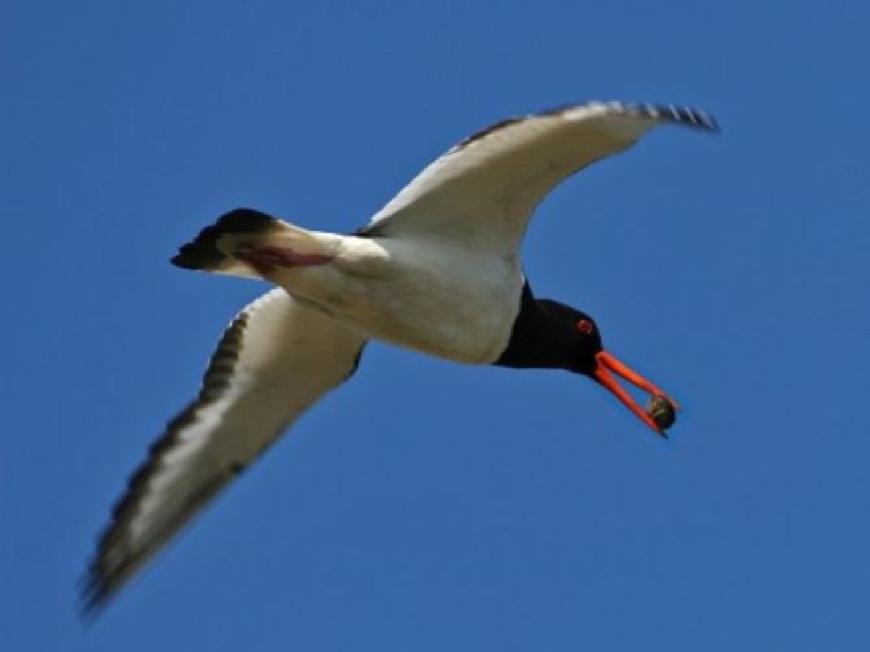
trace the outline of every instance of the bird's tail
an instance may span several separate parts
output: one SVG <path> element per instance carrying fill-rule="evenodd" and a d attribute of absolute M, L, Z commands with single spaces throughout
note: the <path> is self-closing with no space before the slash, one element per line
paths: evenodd
<path fill-rule="evenodd" d="M 301 264 L 317 264 L 328 261 L 331 257 L 323 241 L 313 233 L 253 209 L 239 208 L 223 215 L 214 224 L 203 229 L 193 241 L 182 246 L 178 254 L 171 259 L 172 264 L 182 268 L 250 278 L 262 278 L 267 274 L 272 262 L 279 266 L 292 266 L 296 260 Z"/>

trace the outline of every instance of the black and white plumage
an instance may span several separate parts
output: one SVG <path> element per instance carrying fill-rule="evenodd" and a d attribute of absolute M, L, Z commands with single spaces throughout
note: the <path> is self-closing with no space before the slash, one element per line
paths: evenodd
<path fill-rule="evenodd" d="M 185 268 L 266 279 L 278 286 L 244 308 L 227 329 L 207 370 L 199 397 L 171 422 L 128 487 L 102 537 L 86 579 L 85 608 L 99 608 L 208 501 L 289 427 L 307 408 L 354 373 L 367 339 L 375 338 L 459 362 L 520 367 L 560 368 L 589 376 L 610 390 L 657 433 L 663 430 L 613 381 L 612 371 L 660 398 L 666 395 L 603 350 L 595 322 L 586 314 L 555 301 L 536 299 L 522 273 L 519 246 L 535 207 L 561 180 L 601 158 L 625 150 L 655 125 L 670 122 L 715 132 L 717 123 L 706 113 L 683 107 L 593 102 L 502 121 L 467 138 L 429 165 L 354 236 L 312 232 L 249 209 L 232 210 L 181 250 L 172 263 Z"/>
<path fill-rule="evenodd" d="M 114 591 L 210 499 L 273 442 L 305 410 L 355 372 L 366 338 L 318 311 L 305 308 L 278 287 L 247 305 L 228 326 L 207 368 L 199 396 L 168 425 L 165 434 L 152 446 L 148 459 L 132 477 L 125 494 L 114 510 L 112 524 L 100 540 L 99 553 L 91 565 L 86 591 L 94 606 Z"/>

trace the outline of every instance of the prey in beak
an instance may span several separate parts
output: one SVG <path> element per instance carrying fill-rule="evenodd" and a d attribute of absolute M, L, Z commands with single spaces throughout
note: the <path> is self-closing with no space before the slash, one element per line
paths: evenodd
<path fill-rule="evenodd" d="M 610 353 L 603 350 L 595 354 L 595 366 L 591 375 L 597 382 L 606 388 L 634 414 L 649 427 L 662 437 L 667 437 L 665 430 L 675 422 L 675 411 L 679 409 L 679 405 L 654 384 L 630 368 Z M 645 410 L 617 380 L 616 375 L 651 395 L 650 404 Z"/>

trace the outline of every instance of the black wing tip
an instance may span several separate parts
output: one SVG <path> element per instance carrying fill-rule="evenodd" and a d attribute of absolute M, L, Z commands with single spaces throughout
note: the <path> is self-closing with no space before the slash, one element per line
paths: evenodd
<path fill-rule="evenodd" d="M 710 132 L 721 132 L 721 128 L 717 120 L 710 114 L 705 111 L 684 105 L 612 101 L 608 102 L 596 101 L 590 101 L 583 103 L 557 106 L 540 112 L 536 115 L 547 116 L 560 115 L 573 110 L 598 107 L 607 112 L 630 114 L 638 115 L 655 120 L 674 123 Z"/>
<path fill-rule="evenodd" d="M 129 506 L 129 498 L 130 488 L 137 476 L 141 475 L 146 463 L 128 482 L 128 489 L 125 493 L 125 497 L 112 508 L 112 522 L 97 538 L 97 549 L 77 583 L 78 603 L 78 615 L 85 625 L 92 625 L 111 602 L 118 592 L 134 574 L 139 562 L 138 558 L 134 557 L 113 565 L 107 561 L 107 549 L 117 537 L 116 525 L 118 516 L 124 508 Z"/>
<path fill-rule="evenodd" d="M 721 132 L 721 128 L 717 120 L 710 114 L 705 111 L 688 106 L 671 104 L 667 105 L 644 104 L 632 105 L 632 110 L 650 117 L 715 133 Z"/>
<path fill-rule="evenodd" d="M 95 622 L 109 604 L 118 587 L 108 578 L 103 576 L 94 561 L 78 582 L 78 616 L 84 625 L 89 626 Z"/>
<path fill-rule="evenodd" d="M 79 618 L 85 626 L 90 626 L 95 622 L 103 612 L 108 603 L 108 595 L 105 589 L 97 584 L 91 586 L 90 580 L 85 587 L 81 590 L 79 598 L 78 613 Z"/>
<path fill-rule="evenodd" d="M 127 585 L 136 570 L 136 566 L 124 566 L 120 569 L 108 571 L 100 567 L 99 560 L 94 560 L 79 581 L 77 589 L 78 593 L 78 617 L 85 626 L 92 626 L 113 602 L 122 588 Z"/>
<path fill-rule="evenodd" d="M 245 208 L 238 208 L 222 215 L 214 224 L 203 229 L 193 241 L 180 247 L 178 254 L 170 259 L 171 264 L 184 269 L 199 270 L 213 270 L 219 267 L 227 256 L 217 247 L 218 238 L 227 233 L 257 233 L 270 230 L 277 220 L 267 214 L 253 209 Z"/>

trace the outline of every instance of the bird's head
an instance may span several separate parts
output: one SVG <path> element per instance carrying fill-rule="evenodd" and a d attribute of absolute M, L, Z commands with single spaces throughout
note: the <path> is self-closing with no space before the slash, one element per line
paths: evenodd
<path fill-rule="evenodd" d="M 562 366 L 572 372 L 594 377 L 597 366 L 597 355 L 603 351 L 601 336 L 597 323 L 590 315 L 575 308 L 550 299 L 540 299 L 538 303 L 551 326 L 550 332 L 551 336 L 558 332 L 561 337 L 556 338 L 562 350 Z"/>
<path fill-rule="evenodd" d="M 630 368 L 603 347 L 601 333 L 595 320 L 584 312 L 560 302 L 548 299 L 541 299 L 527 302 L 515 328 L 515 338 L 499 363 L 519 367 L 531 367 L 560 368 L 589 377 L 607 389 L 633 413 L 658 434 L 664 436 L 664 428 L 669 426 L 677 404 L 654 384 Z M 666 410 L 671 412 L 671 420 L 660 418 L 643 408 L 618 381 L 617 376 L 648 393 Z"/>

